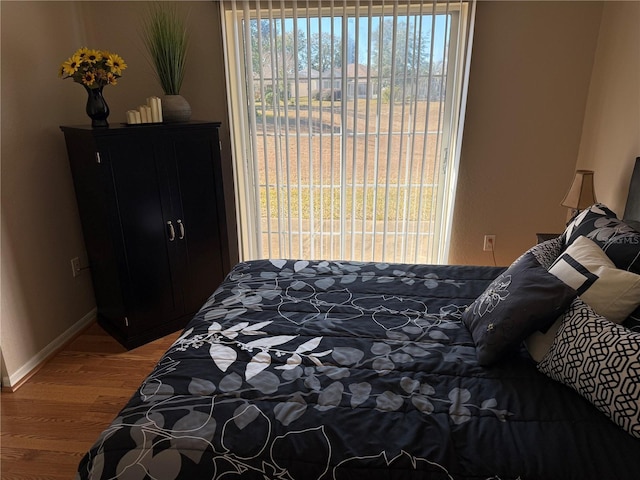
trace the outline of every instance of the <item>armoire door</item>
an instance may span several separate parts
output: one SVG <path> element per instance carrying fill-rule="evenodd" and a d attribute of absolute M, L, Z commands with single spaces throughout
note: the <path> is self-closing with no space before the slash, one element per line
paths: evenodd
<path fill-rule="evenodd" d="M 129 334 L 133 336 L 183 312 L 182 294 L 174 278 L 178 265 L 175 251 L 177 247 L 175 225 L 169 223 L 173 217 L 166 163 L 157 160 L 151 135 L 141 135 L 115 136 L 109 139 L 103 155 L 103 180 L 109 201 L 113 203 L 109 206 L 109 226 L 114 243 L 118 263 L 123 266 L 120 270 L 124 301 L 127 310 Z"/>
<path fill-rule="evenodd" d="M 223 199 L 219 198 L 221 189 L 217 184 L 217 167 L 220 161 L 217 129 L 208 128 L 200 130 L 196 129 L 171 138 L 171 147 L 174 175 L 168 175 L 172 182 L 172 199 L 176 222 L 180 222 L 178 230 L 179 240 L 177 244 L 185 313 L 196 312 L 213 292 L 211 285 L 216 285 L 221 282 L 224 276 L 222 260 L 222 250 L 218 212 L 219 204 Z"/>

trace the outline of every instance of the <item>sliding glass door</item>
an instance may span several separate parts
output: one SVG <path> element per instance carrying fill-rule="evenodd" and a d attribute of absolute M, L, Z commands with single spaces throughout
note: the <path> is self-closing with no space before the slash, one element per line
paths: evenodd
<path fill-rule="evenodd" d="M 446 261 L 449 227 L 455 189 L 458 145 L 460 140 L 472 4 L 465 2 L 429 2 L 319 1 L 291 2 L 223 1 L 225 49 L 242 257 L 246 259 L 275 257 L 435 263 Z"/>

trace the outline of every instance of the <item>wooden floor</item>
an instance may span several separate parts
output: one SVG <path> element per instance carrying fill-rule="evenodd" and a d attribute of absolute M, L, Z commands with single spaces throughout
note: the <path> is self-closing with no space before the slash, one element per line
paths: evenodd
<path fill-rule="evenodd" d="M 2 393 L 0 397 L 0 474 L 2 480 L 33 479 L 58 479 L 73 480 L 77 466 L 84 452 L 88 450 L 101 432 L 114 418 L 165 351 L 178 336 L 178 332 L 128 352 L 95 323 L 61 351 L 15 393 Z"/>

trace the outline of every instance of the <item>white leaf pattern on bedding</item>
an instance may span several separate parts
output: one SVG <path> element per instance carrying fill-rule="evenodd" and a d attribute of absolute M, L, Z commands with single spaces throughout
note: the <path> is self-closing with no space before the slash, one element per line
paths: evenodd
<path fill-rule="evenodd" d="M 333 480 L 348 480 L 352 477 L 353 472 L 357 472 L 366 465 L 374 465 L 378 468 L 383 469 L 390 466 L 394 470 L 403 472 L 420 471 L 435 471 L 433 478 L 441 479 L 444 474 L 448 480 L 454 480 L 444 467 L 436 463 L 423 458 L 416 457 L 403 450 L 393 457 L 385 451 L 373 455 L 353 457 L 345 459 L 336 466 L 333 471 Z M 430 475 L 424 478 L 432 478 Z M 427 469 L 425 466 L 432 467 Z M 496 476 L 495 480 L 499 480 Z M 409 478 L 412 478 L 409 473 Z"/>
<path fill-rule="evenodd" d="M 265 351 L 261 351 L 256 354 L 247 365 L 245 373 L 245 377 L 247 381 L 248 381 L 267 368 L 268 368 L 271 363 L 271 355 Z"/>
<path fill-rule="evenodd" d="M 237 358 L 237 354 L 235 350 L 228 346 L 215 343 L 211 345 L 209 352 L 211 357 L 216 365 L 222 372 L 226 372 L 229 367 L 235 362 Z"/>
<path fill-rule="evenodd" d="M 284 473 L 280 478 L 286 478 L 312 480 L 320 480 L 329 470 L 329 464 L 332 452 L 331 443 L 325 432 L 324 427 L 320 426 L 315 428 L 298 431 L 291 431 L 274 439 L 270 453 L 272 462 L 276 466 Z M 296 459 L 285 453 L 287 452 L 294 451 L 301 442 L 306 443 L 311 443 L 313 451 L 318 456 L 318 461 L 311 465 L 300 462 Z"/>
<path fill-rule="evenodd" d="M 248 342 L 242 346 L 250 352 L 255 348 L 264 349 L 268 349 L 288 342 L 297 337 L 295 336 L 278 335 L 280 336 L 267 337 L 255 340 Z"/>
<path fill-rule="evenodd" d="M 322 339 L 322 337 L 316 337 L 302 344 L 296 348 L 295 353 L 303 353 L 310 352 L 317 348 L 320 343 Z"/>
<path fill-rule="evenodd" d="M 298 367 L 302 362 L 302 357 L 296 353 L 292 354 L 287 360 L 287 363 L 284 365 L 276 366 L 275 369 L 278 370 L 292 370 Z"/>

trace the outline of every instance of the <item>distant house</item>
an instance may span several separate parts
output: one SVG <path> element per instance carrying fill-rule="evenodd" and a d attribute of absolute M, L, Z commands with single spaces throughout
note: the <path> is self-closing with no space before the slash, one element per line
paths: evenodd
<path fill-rule="evenodd" d="M 295 74 L 288 74 L 287 79 L 289 96 L 303 98 L 312 96 L 318 92 L 328 92 L 332 90 L 340 93 L 333 98 L 341 98 L 343 93 L 342 83 L 346 80 L 346 98 L 351 99 L 356 98 L 375 98 L 378 86 L 378 80 L 377 71 L 370 69 L 365 65 L 348 64 L 343 79 L 343 69 L 339 68 L 322 72 L 312 69 L 299 71 L 297 75 L 299 88 L 295 89 Z M 260 84 L 264 85 L 265 91 L 272 91 L 275 84 L 282 88 L 283 77 L 274 78 L 271 69 L 268 65 L 263 67 L 262 75 L 254 71 L 254 92 L 260 92 Z"/>
<path fill-rule="evenodd" d="M 286 79 L 288 86 L 287 90 L 289 98 L 297 97 L 304 98 L 311 96 L 316 92 L 320 90 L 320 73 L 316 70 L 312 69 L 299 71 L 297 75 L 298 81 L 298 87 L 296 90 L 296 77 L 295 73 L 288 73 Z M 267 65 L 262 68 L 262 75 L 258 72 L 254 72 L 253 76 L 254 80 L 254 90 L 258 97 L 261 90 L 261 85 L 264 86 L 265 92 L 273 91 L 275 85 L 282 96 L 285 93 L 283 91 L 284 79 L 282 75 L 273 76 L 270 66 Z"/>
<path fill-rule="evenodd" d="M 320 89 L 320 72 L 314 69 L 304 70 L 298 72 L 298 97 L 307 97 L 311 96 Z M 295 89 L 291 90 L 295 92 Z"/>
<path fill-rule="evenodd" d="M 356 97 L 359 98 L 375 98 L 377 90 L 378 82 L 377 71 L 365 65 L 352 63 L 347 65 L 345 74 L 346 80 L 346 98 L 352 99 Z M 342 90 L 343 72 L 342 68 L 336 68 L 331 71 L 323 72 L 322 77 L 322 85 L 323 89 L 327 89 Z"/>

